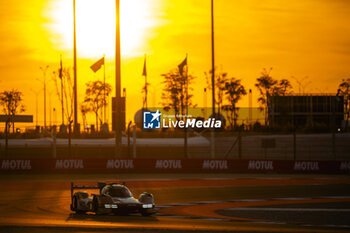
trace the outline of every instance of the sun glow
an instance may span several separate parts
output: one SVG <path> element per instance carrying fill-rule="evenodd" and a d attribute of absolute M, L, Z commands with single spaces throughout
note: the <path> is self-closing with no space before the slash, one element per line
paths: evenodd
<path fill-rule="evenodd" d="M 115 51 L 115 0 L 76 0 L 76 21 L 78 57 L 98 57 L 105 53 L 107 57 L 114 57 Z M 139 56 L 146 51 L 141 51 L 148 35 L 149 29 L 155 24 L 151 17 L 152 11 L 151 6 L 153 0 L 120 0 L 120 8 L 121 52 L 123 56 Z M 51 28 L 53 35 L 51 39 L 57 45 L 59 49 L 72 49 L 73 45 L 73 0 L 57 0 L 50 3 L 50 15 L 55 24 Z"/>

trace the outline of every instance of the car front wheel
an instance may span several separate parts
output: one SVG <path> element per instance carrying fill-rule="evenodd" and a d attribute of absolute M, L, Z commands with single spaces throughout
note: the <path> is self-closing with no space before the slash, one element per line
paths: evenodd
<path fill-rule="evenodd" d="M 143 216 L 149 216 L 153 213 L 150 213 L 146 211 L 142 211 L 141 214 Z"/>

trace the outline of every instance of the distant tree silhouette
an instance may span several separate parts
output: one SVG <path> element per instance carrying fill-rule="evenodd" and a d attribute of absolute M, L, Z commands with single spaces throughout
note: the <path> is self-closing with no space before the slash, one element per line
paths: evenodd
<path fill-rule="evenodd" d="M 104 89 L 107 97 L 111 93 L 112 89 L 111 85 L 107 83 L 105 84 L 101 81 L 91 81 L 87 83 L 86 82 L 86 87 L 84 103 L 86 104 L 87 109 L 91 111 L 95 114 L 96 120 L 96 129 L 98 132 L 98 122 L 99 120 L 102 126 L 103 119 L 99 115 L 99 110 L 101 109 L 108 104 L 107 101 L 108 98 L 104 99 Z"/>
<path fill-rule="evenodd" d="M 255 85 L 258 89 L 260 93 L 261 96 L 258 99 L 259 102 L 266 107 L 267 107 L 267 97 L 273 93 L 273 88 L 277 83 L 278 81 L 273 79 L 270 75 L 272 68 L 268 71 L 264 68 L 262 72 L 261 71 L 261 75 L 258 79 L 257 77 L 257 82 Z"/>
<path fill-rule="evenodd" d="M 273 85 L 273 90 L 272 94 L 276 96 L 286 96 L 284 95 L 288 94 L 292 93 L 292 86 L 289 80 L 285 79 L 281 79 L 274 87 Z"/>
<path fill-rule="evenodd" d="M 224 101 L 224 96 L 226 88 L 226 82 L 228 82 L 227 72 L 224 72 L 220 71 L 215 74 L 215 92 L 216 94 L 215 101 L 216 106 L 217 104 L 218 112 L 216 113 L 220 114 L 220 109 L 222 109 L 223 99 Z M 207 88 L 210 90 L 212 90 L 211 79 L 212 74 L 212 70 L 208 70 L 210 71 L 207 74 L 205 71 L 205 74 L 207 82 Z"/>
<path fill-rule="evenodd" d="M 180 74 L 179 70 L 176 69 L 169 72 L 161 75 L 165 80 L 161 83 L 165 85 L 164 86 L 162 94 L 162 101 L 161 103 L 165 109 L 174 109 L 175 115 L 182 114 L 182 115 L 186 114 L 183 110 L 190 107 L 194 107 L 192 100 L 193 95 L 188 92 L 194 90 L 191 86 L 195 77 L 191 75 L 186 76 Z"/>
<path fill-rule="evenodd" d="M 265 110 L 265 126 L 267 123 L 267 109 L 268 105 L 267 100 L 268 96 L 272 94 L 274 87 L 277 83 L 278 81 L 273 79 L 270 75 L 272 68 L 268 71 L 264 68 L 259 78 L 257 78 L 257 82 L 255 85 L 259 91 L 260 92 L 260 96 L 258 99 L 258 101 L 261 105 L 260 109 L 263 110 Z"/>
<path fill-rule="evenodd" d="M 350 80 L 349 78 L 347 79 L 343 79 L 341 83 L 339 84 L 338 89 L 338 93 L 343 96 L 344 96 L 344 110 L 346 117 L 345 129 L 347 130 L 348 128 L 348 123 L 350 116 Z"/>
<path fill-rule="evenodd" d="M 64 117 L 68 123 L 69 128 L 73 119 L 74 107 L 74 96 L 73 81 L 71 77 L 71 69 L 69 68 L 63 68 L 61 72 L 62 76 L 62 80 L 60 74 L 60 70 L 57 71 L 59 72 L 53 72 L 52 77 L 53 81 L 54 81 L 56 89 L 56 93 L 59 99 L 62 106 L 62 109 Z M 62 123 L 63 125 L 64 123 L 64 119 Z"/>
<path fill-rule="evenodd" d="M 17 114 L 25 111 L 25 108 L 22 102 L 23 100 L 22 96 L 23 96 L 22 92 L 19 91 L 15 89 L 13 89 L 9 91 L 4 91 L 0 93 L 0 104 L 2 105 L 4 114 L 7 115 L 14 116 Z M 13 134 L 15 132 L 14 125 L 14 120 L 12 123 Z M 6 126 L 9 126 L 9 122 L 6 122 Z"/>
<path fill-rule="evenodd" d="M 272 68 L 271 67 L 268 71 L 264 68 L 259 78 L 257 78 L 257 82 L 255 85 L 259 91 L 260 92 L 260 96 L 257 101 L 261 104 L 260 110 L 265 110 L 265 126 L 267 123 L 267 118 L 268 110 L 267 112 L 268 104 L 268 96 L 284 96 L 287 94 L 292 93 L 292 86 L 289 80 L 285 79 L 283 79 L 279 81 L 272 78 L 270 74 L 272 70 Z"/>
<path fill-rule="evenodd" d="M 241 81 L 242 80 L 231 77 L 230 81 L 225 82 L 225 91 L 226 97 L 230 104 L 230 105 L 223 106 L 223 110 L 230 111 L 231 115 L 228 118 L 231 128 L 232 129 L 237 126 L 238 111 L 239 109 L 237 106 L 238 101 L 242 98 L 242 96 L 246 95 L 247 93 L 244 87 L 241 83 Z"/>
<path fill-rule="evenodd" d="M 80 106 L 80 110 L 82 117 L 83 121 L 83 125 L 84 129 L 84 131 L 87 125 L 87 115 L 91 110 L 87 103 L 83 102 Z"/>

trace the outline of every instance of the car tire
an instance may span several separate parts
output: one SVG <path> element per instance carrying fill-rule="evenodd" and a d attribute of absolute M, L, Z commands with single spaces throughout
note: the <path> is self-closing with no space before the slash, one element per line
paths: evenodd
<path fill-rule="evenodd" d="M 101 215 L 102 214 L 100 208 L 98 206 L 98 199 L 95 197 L 94 196 L 93 202 L 92 206 L 93 204 L 93 213 L 94 211 L 96 215 Z"/>
<path fill-rule="evenodd" d="M 142 211 L 141 214 L 143 216 L 149 216 L 153 213 L 149 213 L 145 211 Z"/>
<path fill-rule="evenodd" d="M 72 211 L 77 211 L 77 199 L 75 195 L 72 200 Z"/>
<path fill-rule="evenodd" d="M 86 212 L 87 211 L 79 210 L 78 207 L 78 201 L 76 196 L 74 196 L 73 199 L 72 204 L 73 202 L 72 210 L 73 210 L 78 214 L 85 214 Z"/>

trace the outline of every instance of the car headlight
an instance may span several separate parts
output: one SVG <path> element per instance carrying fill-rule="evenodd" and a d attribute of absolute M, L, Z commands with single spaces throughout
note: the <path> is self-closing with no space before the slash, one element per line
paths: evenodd
<path fill-rule="evenodd" d="M 107 208 L 114 208 L 112 209 L 118 208 L 118 205 L 114 204 L 105 204 L 104 207 Z"/>
<path fill-rule="evenodd" d="M 143 203 L 142 208 L 152 208 L 153 206 L 153 204 L 144 204 Z"/>

